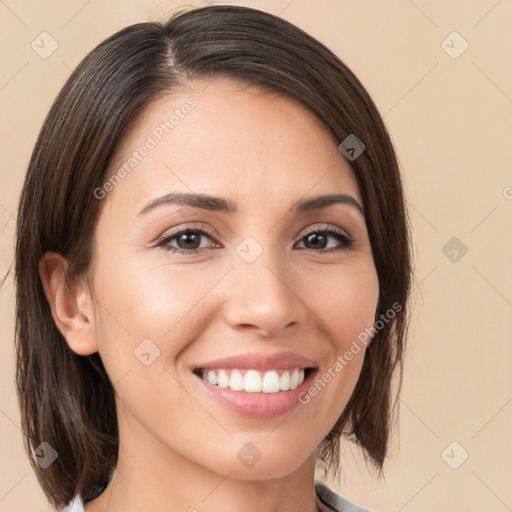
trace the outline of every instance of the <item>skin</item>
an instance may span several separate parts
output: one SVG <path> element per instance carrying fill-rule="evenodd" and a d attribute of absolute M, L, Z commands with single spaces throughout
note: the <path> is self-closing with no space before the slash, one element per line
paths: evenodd
<path fill-rule="evenodd" d="M 320 121 L 296 101 L 227 80 L 208 83 L 196 81 L 150 104 L 117 150 L 112 172 L 122 165 L 162 121 L 194 95 L 199 104 L 102 200 L 96 228 L 94 260 L 80 284 L 67 288 L 64 278 L 67 261 L 56 253 L 47 253 L 40 262 L 40 272 L 55 321 L 72 351 L 85 356 L 99 351 L 116 393 L 120 435 L 119 461 L 114 479 L 99 497 L 85 505 L 85 512 L 177 511 L 240 512 L 317 511 L 314 492 L 315 453 L 319 444 L 333 426 L 350 397 L 359 376 L 365 351 L 361 350 L 307 405 L 300 405 L 290 413 L 272 418 L 246 418 L 211 401 L 190 370 L 194 364 L 241 353 L 290 351 L 316 361 L 321 376 L 347 350 L 360 332 L 373 324 L 380 290 L 364 217 L 351 205 L 337 204 L 321 210 L 298 214 L 288 212 L 296 201 L 318 194 L 347 193 L 363 204 L 353 171 Z M 234 214 L 197 210 L 174 204 L 137 215 L 149 201 L 172 191 L 209 193 L 238 203 L 239 211 Z M 177 238 L 168 244 L 177 248 L 201 247 L 199 255 L 172 253 L 154 243 L 173 228 L 200 228 L 204 224 L 215 230 L 212 239 L 202 234 L 196 247 Z M 350 250 L 332 235 L 316 246 L 305 239 L 306 228 L 317 231 L 338 227 L 354 239 Z M 234 251 L 246 236 L 253 236 L 264 252 L 250 265 Z M 160 349 L 160 355 L 147 367 L 132 352 L 147 337 Z M 245 443 L 253 443 L 263 456 L 249 469 L 236 456 Z"/>

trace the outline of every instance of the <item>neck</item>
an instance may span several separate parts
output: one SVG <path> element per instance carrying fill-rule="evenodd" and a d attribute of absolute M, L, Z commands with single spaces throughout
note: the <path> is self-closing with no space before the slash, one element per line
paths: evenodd
<path fill-rule="evenodd" d="M 267 458 L 263 457 L 249 470 L 242 465 L 238 459 L 232 458 L 231 467 L 211 460 L 211 468 L 185 457 L 162 443 L 136 422 L 132 416 L 131 421 L 119 423 L 120 440 L 118 461 L 115 474 L 102 494 L 85 505 L 85 512 L 139 512 L 144 509 L 153 512 L 238 512 L 242 510 L 246 512 L 317 512 L 314 484 L 316 453 L 312 453 L 296 468 L 290 472 L 276 463 L 279 454 Z M 236 454 L 238 443 L 233 439 L 233 453 Z"/>

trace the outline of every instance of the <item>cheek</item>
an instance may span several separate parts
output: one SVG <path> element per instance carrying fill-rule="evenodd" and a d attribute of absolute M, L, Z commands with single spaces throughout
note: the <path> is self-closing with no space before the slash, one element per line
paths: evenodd
<path fill-rule="evenodd" d="M 334 271 L 318 274 L 315 280 L 307 281 L 309 287 L 304 290 L 304 296 L 308 297 L 309 304 L 314 310 L 327 332 L 326 334 L 334 345 L 338 354 L 344 352 L 358 336 L 374 325 L 376 312 L 379 296 L 379 287 L 377 274 L 373 262 L 373 260 L 360 265 L 340 267 Z"/>
<path fill-rule="evenodd" d="M 110 315 L 110 320 L 123 327 L 134 336 L 147 336 L 152 335 L 163 340 L 181 328 L 181 324 L 186 324 L 186 316 L 198 307 L 201 299 L 214 285 L 222 275 L 222 269 L 218 271 L 210 266 L 208 270 L 200 264 L 194 267 L 177 264 L 173 265 L 157 265 L 145 262 L 143 258 L 117 265 L 105 265 L 102 272 L 98 272 L 97 294 L 105 301 L 105 308 Z"/>
<path fill-rule="evenodd" d="M 157 414 L 174 416 L 194 407 L 194 403 L 189 393 L 183 393 L 176 379 L 176 373 L 173 362 L 200 333 L 209 320 L 208 316 L 200 314 L 203 306 L 201 300 L 219 279 L 214 272 L 195 271 L 188 267 L 144 264 L 141 260 L 131 262 L 112 259 L 98 268 L 96 292 L 100 303 L 99 310 L 100 325 L 98 335 L 99 351 L 110 380 L 115 387 L 117 398 L 139 421 L 149 427 Z"/>
<path fill-rule="evenodd" d="M 326 351 L 322 366 L 310 388 L 300 398 L 302 403 L 311 407 L 315 411 L 314 418 L 322 418 L 322 424 L 333 427 L 349 400 L 358 381 L 364 360 L 366 347 L 371 339 L 371 328 L 375 323 L 375 317 L 379 296 L 378 277 L 372 259 L 362 261 L 360 265 L 339 267 L 328 275 L 317 276 L 316 285 L 304 293 L 311 299 L 309 303 L 317 315 L 324 330 L 326 339 L 330 340 L 330 349 Z"/>
<path fill-rule="evenodd" d="M 211 320 L 211 316 L 205 310 L 205 304 L 211 300 L 208 294 L 214 292 L 215 286 L 226 272 L 225 266 L 195 264 L 191 265 L 165 265 L 144 262 L 144 258 L 123 259 L 112 256 L 109 260 L 99 261 L 96 272 L 99 326 L 97 331 L 99 351 L 113 383 L 129 370 L 139 372 L 146 362 L 155 361 L 155 367 L 160 367 L 163 360 L 172 361 L 203 331 Z M 147 372 L 140 377 L 147 379 Z"/>

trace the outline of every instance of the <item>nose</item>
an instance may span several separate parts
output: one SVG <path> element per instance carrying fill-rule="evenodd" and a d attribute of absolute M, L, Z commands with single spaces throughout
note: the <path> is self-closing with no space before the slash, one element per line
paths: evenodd
<path fill-rule="evenodd" d="M 226 298 L 224 312 L 226 322 L 234 328 L 251 328 L 263 337 L 277 337 L 281 336 L 294 325 L 303 321 L 305 317 L 305 307 L 301 293 L 300 280 L 294 270 L 286 260 L 275 251 L 266 250 L 253 262 L 249 263 L 240 257 L 233 257 L 233 267 L 225 284 Z"/>

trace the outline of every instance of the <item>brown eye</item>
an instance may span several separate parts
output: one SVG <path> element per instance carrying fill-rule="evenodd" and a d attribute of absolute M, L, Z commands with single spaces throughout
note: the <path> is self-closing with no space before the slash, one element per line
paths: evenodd
<path fill-rule="evenodd" d="M 207 225 L 197 229 L 188 227 L 167 235 L 162 238 L 157 244 L 157 246 L 162 247 L 166 250 L 183 254 L 187 254 L 191 255 L 209 247 L 201 247 L 201 238 L 207 238 L 212 240 L 213 234 L 212 230 Z M 174 241 L 178 247 L 172 246 L 169 244 Z"/>
<path fill-rule="evenodd" d="M 306 234 L 300 241 L 306 244 L 306 249 L 319 250 L 326 252 L 348 249 L 352 246 L 354 241 L 347 235 L 344 232 L 333 229 L 319 230 L 317 229 Z M 339 241 L 342 246 L 337 248 L 336 247 L 325 250 L 329 242 L 329 238 L 333 238 Z"/>

